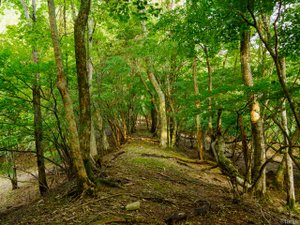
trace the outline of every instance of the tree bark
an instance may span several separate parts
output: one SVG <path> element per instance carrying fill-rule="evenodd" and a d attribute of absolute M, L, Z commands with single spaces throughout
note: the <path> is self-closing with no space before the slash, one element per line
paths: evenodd
<path fill-rule="evenodd" d="M 151 128 L 150 132 L 153 134 L 155 134 L 157 130 L 157 111 L 153 101 L 155 101 L 153 100 L 155 99 L 151 100 Z"/>
<path fill-rule="evenodd" d="M 260 114 L 260 105 L 255 95 L 251 95 L 249 99 L 250 103 L 251 101 L 250 108 L 250 115 L 252 132 L 254 152 L 253 178 L 254 181 L 259 177 L 258 181 L 256 182 L 254 190 L 256 195 L 261 196 L 265 195 L 266 189 L 266 174 L 265 167 L 262 171 L 262 173 L 260 176 L 260 170 L 265 161 L 266 156 L 265 153 L 265 145 L 263 125 L 263 121 Z M 250 31 L 243 31 L 240 46 L 240 53 L 241 69 L 244 82 L 245 86 L 250 87 L 254 86 L 252 74 L 250 66 Z"/>
<path fill-rule="evenodd" d="M 55 14 L 55 9 L 54 0 L 48 0 L 48 7 L 50 26 L 56 64 L 57 70 L 57 86 L 60 92 L 63 102 L 66 116 L 67 124 L 68 122 L 69 141 L 71 153 L 71 157 L 73 158 L 74 167 L 76 171 L 77 186 L 79 191 L 85 191 L 91 187 L 92 183 L 88 177 L 85 168 L 83 160 L 80 149 L 80 145 L 77 127 L 75 116 L 73 108 L 73 104 L 71 98 L 67 85 L 64 73 L 62 55 L 59 41 L 59 37 L 57 29 Z"/>
<path fill-rule="evenodd" d="M 41 96 L 40 89 L 41 91 L 40 80 L 40 74 L 36 73 L 34 76 L 32 89 L 34 118 L 34 131 L 35 143 L 37 160 L 38 174 L 39 190 L 42 197 L 49 190 L 46 177 L 44 157 L 43 136 L 42 120 L 41 103 Z M 29 26 L 34 27 L 36 23 L 36 1 L 32 0 L 32 17 L 30 18 L 29 8 L 28 7 L 24 0 L 20 0 L 21 3 L 24 9 L 25 17 Z M 36 48 L 35 43 L 33 43 L 32 51 L 32 55 L 33 63 L 38 65 L 39 61 L 38 56 L 38 52 Z"/>
<path fill-rule="evenodd" d="M 197 113 L 196 117 L 196 121 L 197 139 L 197 144 L 199 159 L 202 160 L 204 159 L 203 142 L 203 133 L 201 127 L 201 120 L 200 115 L 201 114 Z M 193 66 L 192 64 L 193 70 L 193 75 L 194 91 L 196 96 L 199 95 L 199 91 L 197 79 L 197 57 L 195 56 L 193 60 Z M 200 100 L 196 100 L 195 105 L 197 110 L 199 112 L 201 103 Z"/>
<path fill-rule="evenodd" d="M 89 77 L 87 65 L 87 58 L 85 38 L 85 33 L 87 26 L 88 18 L 90 10 L 91 4 L 91 0 L 81 0 L 79 12 L 75 22 L 74 29 L 75 51 L 76 63 L 78 86 L 79 95 L 80 115 L 79 131 L 80 141 L 80 146 L 85 166 L 88 176 L 92 180 L 94 180 L 94 175 L 92 169 L 90 157 L 91 148 L 90 144 L 91 136 L 91 103 L 90 98 Z"/>
<path fill-rule="evenodd" d="M 9 172 L 9 176 L 12 186 L 12 190 L 18 189 L 18 185 L 17 172 L 15 158 L 15 153 L 13 151 L 9 151 L 11 152 L 8 152 L 8 159 L 11 169 L 11 175 Z"/>
<path fill-rule="evenodd" d="M 159 112 L 160 130 L 160 145 L 162 148 L 166 148 L 167 146 L 168 136 L 167 125 L 166 106 L 165 94 L 163 92 L 153 72 L 150 68 L 149 62 L 145 62 L 147 63 L 147 73 L 148 77 L 156 92 L 158 96 L 159 102 L 159 109 L 158 107 Z"/>
<path fill-rule="evenodd" d="M 286 176 L 287 196 L 287 204 L 289 208 L 294 209 L 296 200 L 295 195 L 294 179 L 293 170 L 293 163 L 289 153 L 291 148 L 292 143 L 290 143 L 288 136 L 289 136 L 288 121 L 287 117 L 286 104 L 285 100 L 284 99 L 282 107 L 283 109 L 281 113 L 282 122 L 282 126 L 284 130 L 285 134 L 284 135 L 284 144 L 289 147 L 285 150 L 284 157 L 285 162 L 286 166 L 286 172 L 287 176 Z M 281 73 L 283 77 L 283 82 L 286 82 L 286 69 L 285 60 L 283 57 L 280 62 L 281 68 L 282 69 Z"/>
<path fill-rule="evenodd" d="M 38 172 L 39 189 L 41 196 L 45 195 L 49 188 L 47 183 L 46 176 L 45 167 L 44 156 L 43 135 L 42 121 L 41 102 L 41 97 L 40 88 L 41 88 L 39 80 L 40 80 L 40 76 L 39 74 L 35 74 L 34 84 L 32 90 L 33 94 L 33 98 L 34 120 L 34 129 L 35 143 L 37 160 Z M 38 64 L 38 52 L 35 50 L 33 50 L 33 59 L 34 63 Z"/>
<path fill-rule="evenodd" d="M 207 46 L 203 47 L 203 48 L 205 55 L 207 67 L 208 77 L 208 91 L 210 95 L 212 91 L 212 73 L 213 73 L 211 65 L 209 58 Z M 212 135 L 213 131 L 212 122 L 212 97 L 208 97 L 208 110 L 209 114 L 208 123 L 208 135 Z"/>
<path fill-rule="evenodd" d="M 37 155 L 38 174 L 39 188 L 41 196 L 45 195 L 49 188 L 47 182 L 45 168 L 44 156 L 43 135 L 42 121 L 41 102 L 41 96 L 40 89 L 41 91 L 40 80 L 40 74 L 36 73 L 35 76 L 33 87 L 32 89 L 33 93 L 33 97 L 34 119 L 34 131 L 36 151 Z M 35 26 L 36 20 L 36 4 L 35 0 L 32 0 L 32 15 L 33 27 Z M 37 64 L 39 63 L 38 54 L 38 52 L 34 46 L 33 48 L 33 53 L 32 51 L 33 59 L 34 63 Z"/>
<path fill-rule="evenodd" d="M 90 90 L 90 94 L 92 93 L 92 89 L 93 71 L 92 57 L 91 53 L 93 45 L 93 41 L 94 23 L 94 19 L 92 18 L 88 21 L 88 25 L 87 40 L 88 42 L 87 49 L 88 67 L 87 65 L 88 71 L 88 81 Z M 90 154 L 93 159 L 97 161 L 97 159 L 98 161 L 100 156 L 98 155 L 97 148 L 96 138 L 95 129 L 95 125 L 93 121 L 93 115 L 91 111 L 91 128 L 90 147 Z"/>
<path fill-rule="evenodd" d="M 252 168 L 251 167 L 251 163 L 252 155 L 250 149 L 248 148 L 247 139 L 246 133 L 244 127 L 243 117 L 244 116 L 240 115 L 238 117 L 238 125 L 239 125 L 242 142 L 242 146 L 244 158 L 245 164 L 245 180 L 249 183 L 251 183 L 251 172 Z"/>

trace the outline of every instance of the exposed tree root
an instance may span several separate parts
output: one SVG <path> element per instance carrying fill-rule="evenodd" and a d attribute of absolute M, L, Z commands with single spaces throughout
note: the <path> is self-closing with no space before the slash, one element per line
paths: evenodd
<path fill-rule="evenodd" d="M 178 163 L 187 163 L 203 165 L 207 164 L 208 165 L 216 165 L 216 163 L 208 160 L 198 160 L 190 159 L 182 157 L 171 156 L 167 156 L 154 154 L 143 153 L 142 156 L 145 157 L 163 158 L 166 159 L 173 159 L 177 160 Z"/>
<path fill-rule="evenodd" d="M 126 152 L 124 151 L 120 151 L 114 154 L 112 159 L 109 161 L 113 161 Z"/>

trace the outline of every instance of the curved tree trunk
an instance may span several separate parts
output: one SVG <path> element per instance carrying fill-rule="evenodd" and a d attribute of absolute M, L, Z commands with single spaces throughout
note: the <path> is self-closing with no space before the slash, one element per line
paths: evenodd
<path fill-rule="evenodd" d="M 62 55 L 59 41 L 59 37 L 57 29 L 55 14 L 55 9 L 54 0 L 48 0 L 48 7 L 50 26 L 56 64 L 57 70 L 57 86 L 60 92 L 63 102 L 66 116 L 67 124 L 68 122 L 69 141 L 71 153 L 71 157 L 73 158 L 74 167 L 76 171 L 76 175 L 77 183 L 79 191 L 84 191 L 90 188 L 92 184 L 88 177 L 84 166 L 83 159 L 81 154 L 80 147 L 78 132 L 73 108 L 73 104 L 71 99 L 64 73 Z"/>

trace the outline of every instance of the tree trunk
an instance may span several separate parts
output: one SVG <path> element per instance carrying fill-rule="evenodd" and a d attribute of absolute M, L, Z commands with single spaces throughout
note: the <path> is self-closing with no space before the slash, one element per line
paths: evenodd
<path fill-rule="evenodd" d="M 96 142 L 97 146 L 97 150 L 99 158 L 99 159 L 95 160 L 101 165 L 101 162 L 103 157 L 105 153 L 108 149 L 109 148 L 109 144 L 107 138 L 103 124 L 103 119 L 100 112 L 99 107 L 95 107 L 94 115 L 95 117 L 95 128 L 97 135 Z"/>
<path fill-rule="evenodd" d="M 10 151 L 8 156 L 9 163 L 11 168 L 11 175 L 9 172 L 9 176 L 12 186 L 12 190 L 18 189 L 18 185 L 17 172 L 15 158 L 15 153 L 12 151 Z"/>
<path fill-rule="evenodd" d="M 203 142 L 203 133 L 201 127 L 201 120 L 199 112 L 196 116 L 196 120 L 197 138 L 197 146 L 199 155 L 199 159 L 202 160 L 204 159 Z M 197 79 L 197 57 L 195 56 L 193 60 L 193 66 L 192 64 L 193 70 L 193 75 L 194 91 L 196 96 L 199 95 L 199 91 Z M 196 100 L 195 105 L 198 112 L 200 109 L 200 104 L 201 104 L 200 100 Z"/>
<path fill-rule="evenodd" d="M 45 165 L 44 158 L 43 135 L 42 121 L 41 102 L 41 96 L 40 89 L 41 91 L 40 80 L 40 74 L 36 73 L 38 74 L 35 74 L 34 84 L 32 89 L 33 93 L 33 97 L 34 119 L 34 131 L 36 151 L 37 155 L 38 175 L 39 187 L 40 193 L 42 196 L 49 190 L 46 178 Z M 36 4 L 35 0 L 32 0 L 32 14 L 33 26 L 35 26 L 36 20 Z M 34 47 L 32 52 L 34 64 L 38 64 L 39 60 L 38 59 L 38 53 L 37 51 Z"/>
<path fill-rule="evenodd" d="M 275 179 L 276 187 L 278 190 L 282 190 L 284 183 L 284 175 L 286 171 L 286 159 L 287 158 L 283 157 L 280 163 L 276 172 L 276 176 Z"/>
<path fill-rule="evenodd" d="M 239 125 L 242 142 L 242 146 L 244 158 L 245 164 L 245 180 L 249 183 L 251 183 L 251 169 L 252 171 L 251 165 L 252 155 L 250 149 L 248 148 L 247 139 L 246 133 L 244 128 L 243 117 L 244 116 L 240 115 L 238 117 L 238 125 Z"/>
<path fill-rule="evenodd" d="M 245 183 L 241 177 L 240 179 L 240 175 L 237 169 L 233 164 L 225 155 L 225 150 L 226 146 L 225 141 L 222 135 L 222 126 L 221 117 L 222 111 L 220 108 L 218 111 L 217 126 L 217 128 L 216 137 L 212 144 L 212 148 L 219 166 L 223 174 L 229 177 L 230 181 L 232 185 L 233 189 L 234 198 L 238 198 L 238 189 L 237 185 L 239 184 L 248 186 L 248 183 Z"/>
<path fill-rule="evenodd" d="M 142 82 L 145 88 L 151 97 L 151 128 L 150 132 L 155 136 L 156 136 L 158 120 L 158 110 L 155 104 L 155 98 L 154 96 L 148 87 L 146 83 L 141 74 L 139 74 L 140 79 Z"/>
<path fill-rule="evenodd" d="M 156 133 L 157 129 L 157 111 L 153 101 L 155 100 L 151 101 L 151 128 L 150 132 L 154 134 Z"/>
<path fill-rule="evenodd" d="M 34 82 L 32 88 L 33 103 L 34 119 L 34 132 L 36 152 L 38 172 L 39 190 L 42 196 L 49 190 L 46 178 L 45 166 L 44 159 L 43 136 L 42 120 L 41 103 L 41 99 L 40 88 L 41 90 L 40 81 L 40 74 L 34 74 Z M 30 19 L 29 13 L 29 9 L 24 0 L 20 0 L 21 3 L 24 9 L 25 17 L 27 20 L 29 26 L 34 27 L 36 23 L 36 1 L 32 0 L 32 16 Z M 38 56 L 38 52 L 35 46 L 33 46 L 32 57 L 34 64 L 38 64 L 39 62 Z"/>
<path fill-rule="evenodd" d="M 80 146 L 83 157 L 85 167 L 89 178 L 93 180 L 94 176 L 91 165 L 90 156 L 91 148 L 90 150 L 91 130 L 91 106 L 90 97 L 89 80 L 87 66 L 87 59 L 85 37 L 85 32 L 87 25 L 91 2 L 90 0 L 81 0 L 80 8 L 74 27 L 75 52 L 78 86 L 79 95 L 80 115 L 79 133 L 80 139 Z"/>
<path fill-rule="evenodd" d="M 285 150 L 284 157 L 285 162 L 286 166 L 286 171 L 287 177 L 286 175 L 287 195 L 287 205 L 288 205 L 290 209 L 294 209 L 296 200 L 295 195 L 294 179 L 293 170 L 293 163 L 291 158 L 289 154 L 291 147 L 292 143 L 289 142 L 289 137 L 288 139 L 289 134 L 288 123 L 286 107 L 286 103 L 284 99 L 282 107 L 283 107 L 283 109 L 281 114 L 282 120 L 282 126 L 284 130 L 285 134 L 284 135 L 284 144 L 289 147 Z M 280 62 L 281 68 L 282 69 L 281 73 L 283 77 L 283 81 L 286 82 L 286 69 L 285 60 L 283 57 Z"/>
<path fill-rule="evenodd" d="M 207 46 L 203 47 L 203 48 L 205 55 L 207 67 L 208 77 L 208 91 L 210 95 L 212 91 L 212 73 L 213 73 L 209 58 Z M 212 135 L 213 131 L 212 122 L 212 97 L 208 97 L 208 110 L 209 114 L 208 123 L 208 134 L 209 136 Z"/>
<path fill-rule="evenodd" d="M 42 120 L 41 103 L 40 85 L 39 78 L 40 74 L 35 74 L 34 84 L 32 90 L 33 94 L 33 98 L 34 120 L 34 129 L 35 143 L 37 160 L 38 172 L 38 177 L 40 194 L 43 196 L 49 190 L 46 178 L 45 166 L 44 157 L 43 136 Z M 36 50 L 33 50 L 33 57 L 34 63 L 38 64 L 38 58 L 37 54 L 38 54 Z"/>
<path fill-rule="evenodd" d="M 78 188 L 79 191 L 85 191 L 93 185 L 87 175 L 84 164 L 80 149 L 80 145 L 78 133 L 77 126 L 74 113 L 72 100 L 68 89 L 67 84 L 64 73 L 62 56 L 57 28 L 55 14 L 55 9 L 54 0 L 48 0 L 48 6 L 50 26 L 56 64 L 57 70 L 57 86 L 60 92 L 63 102 L 66 116 L 67 124 L 68 122 L 69 141 L 71 153 L 71 157 L 73 158 L 74 167 L 76 171 L 76 175 Z"/>
<path fill-rule="evenodd" d="M 93 70 L 92 57 L 91 53 L 93 45 L 93 39 L 94 25 L 94 21 L 92 17 L 88 22 L 88 26 L 87 39 L 88 43 L 87 47 L 88 69 L 88 82 L 90 90 L 90 95 L 92 92 L 92 88 Z M 99 160 L 99 156 L 97 150 L 97 146 L 95 132 L 95 125 L 92 118 L 92 112 L 91 115 L 91 127 L 90 146 L 90 155 L 95 161 Z"/>
<path fill-rule="evenodd" d="M 253 140 L 254 154 L 253 176 L 253 180 L 257 180 L 255 187 L 255 194 L 259 196 L 263 196 L 266 191 L 266 174 L 265 167 L 262 171 L 262 174 L 260 174 L 260 170 L 265 161 L 266 156 L 265 155 L 265 145 L 263 125 L 263 121 L 260 114 L 260 105 L 255 95 L 251 95 L 249 99 L 250 103 L 251 101 L 250 108 L 250 113 L 252 133 Z M 253 79 L 250 66 L 250 31 L 243 31 L 242 36 L 240 47 L 240 53 L 241 69 L 244 82 L 245 86 L 249 87 L 253 86 Z"/>
<path fill-rule="evenodd" d="M 167 128 L 168 130 L 167 124 L 166 105 L 165 95 L 162 90 L 154 74 L 150 68 L 149 62 L 147 62 L 147 73 L 148 77 L 154 88 L 158 96 L 159 102 L 159 109 L 158 107 L 159 112 L 160 130 L 160 146 L 163 148 L 167 148 L 168 134 Z"/>

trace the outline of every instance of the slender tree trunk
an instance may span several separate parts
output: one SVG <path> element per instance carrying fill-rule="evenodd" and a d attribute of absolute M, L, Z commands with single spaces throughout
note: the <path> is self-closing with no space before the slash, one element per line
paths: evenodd
<path fill-rule="evenodd" d="M 286 168 L 286 172 L 287 176 L 286 176 L 287 196 L 287 204 L 292 210 L 295 206 L 296 199 L 295 196 L 294 178 L 293 171 L 293 162 L 289 154 L 289 148 L 291 148 L 290 145 L 289 141 L 287 137 L 284 137 L 284 139 L 285 145 L 290 146 L 285 150 L 284 157 Z M 285 102 L 283 103 L 282 120 L 282 124 L 284 128 L 286 134 L 289 135 L 288 125 L 287 120 L 287 113 L 285 107 Z"/>
<path fill-rule="evenodd" d="M 41 91 L 40 80 L 40 74 L 36 73 L 38 74 L 35 74 L 35 78 L 33 88 L 33 103 L 34 113 L 35 141 L 37 157 L 38 172 L 39 188 L 41 195 L 45 195 L 48 190 L 49 189 L 46 178 L 45 166 L 44 157 L 43 134 L 42 122 L 41 101 L 41 96 L 40 89 Z M 32 14 L 33 26 L 35 26 L 36 20 L 36 4 L 35 0 L 32 0 Z M 33 60 L 36 65 L 39 61 L 38 57 L 38 53 L 36 49 L 34 47 L 33 51 L 32 56 L 33 54 Z"/>
<path fill-rule="evenodd" d="M 154 134 L 156 133 L 157 129 L 157 111 L 155 106 L 153 102 L 155 100 L 151 101 L 151 128 L 150 132 Z"/>
<path fill-rule="evenodd" d="M 284 182 L 284 175 L 286 171 L 286 159 L 287 158 L 283 157 L 280 163 L 276 172 L 275 183 L 276 181 L 276 186 L 278 190 L 282 190 Z"/>
<path fill-rule="evenodd" d="M 167 76 L 166 83 L 167 94 L 166 95 L 169 105 L 169 113 L 170 111 L 168 118 L 168 147 L 172 148 L 175 146 L 176 142 L 177 123 L 175 108 L 172 99 L 172 95 L 171 80 L 172 74 L 168 74 Z M 173 55 L 171 58 L 172 63 L 175 62 L 176 62 L 176 55 Z M 174 71 L 173 65 L 171 70 Z"/>
<path fill-rule="evenodd" d="M 200 114 L 198 113 L 196 116 L 196 120 L 197 138 L 197 146 L 199 155 L 199 159 L 202 160 L 204 159 L 203 142 L 203 133 L 201 127 L 201 123 Z M 197 57 L 195 56 L 193 60 L 193 66 L 192 64 L 193 70 L 193 75 L 194 91 L 196 96 L 199 95 L 199 91 L 197 79 Z M 199 111 L 201 103 L 200 100 L 196 100 L 195 104 L 197 111 Z"/>
<path fill-rule="evenodd" d="M 238 117 L 238 122 L 240 130 L 242 142 L 243 153 L 244 157 L 245 165 L 245 178 L 246 182 L 251 183 L 251 165 L 252 155 L 250 149 L 248 148 L 247 139 L 246 133 L 244 127 L 243 117 L 244 116 L 240 115 Z"/>
<path fill-rule="evenodd" d="M 103 124 L 103 119 L 100 112 L 99 107 L 95 107 L 94 115 L 95 117 L 95 125 L 97 136 L 96 142 L 97 144 L 97 151 L 99 156 L 98 163 L 99 164 L 101 165 L 101 161 L 106 151 L 108 150 L 109 146 L 109 145 Z"/>
<path fill-rule="evenodd" d="M 212 91 L 212 73 L 213 73 L 209 58 L 207 46 L 203 47 L 203 48 L 205 55 L 207 67 L 208 77 L 208 91 L 210 95 Z M 212 97 L 208 97 L 208 110 L 209 114 L 208 123 L 208 135 L 212 135 L 213 131 L 212 122 Z"/>
<path fill-rule="evenodd" d="M 34 119 L 34 129 L 35 143 L 37 159 L 38 171 L 38 177 L 40 194 L 43 195 L 49 190 L 46 178 L 45 166 L 44 157 L 43 136 L 42 120 L 41 103 L 40 84 L 39 79 L 40 81 L 40 75 L 39 74 L 35 74 L 35 78 L 33 87 L 32 89 L 33 93 L 33 97 Z M 36 50 L 33 50 L 33 57 L 34 63 L 38 64 L 38 54 Z"/>
<path fill-rule="evenodd" d="M 289 153 L 291 148 L 291 144 L 288 137 L 289 136 L 288 121 L 287 117 L 286 104 L 285 99 L 282 106 L 283 108 L 281 115 L 282 119 L 282 125 L 283 127 L 285 132 L 284 137 L 284 145 L 289 146 L 285 151 L 284 156 L 286 167 L 286 171 L 287 177 L 286 175 L 287 195 L 287 204 L 292 210 L 295 206 L 296 199 L 295 196 L 294 178 L 293 171 L 293 163 Z M 281 69 L 282 69 L 281 73 L 283 77 L 283 81 L 286 82 L 286 69 L 285 60 L 283 57 L 280 61 Z"/>
<path fill-rule="evenodd" d="M 262 170 L 262 174 L 260 174 L 260 170 L 265 161 L 266 156 L 265 155 L 265 142 L 264 137 L 263 122 L 260 113 L 260 105 L 255 95 L 251 95 L 249 100 L 251 101 L 250 108 L 250 114 L 252 131 L 254 151 L 253 179 L 254 180 L 258 179 L 255 185 L 255 194 L 259 196 L 263 196 L 266 191 L 266 173 L 265 169 Z M 242 34 L 240 49 L 240 53 L 241 67 L 244 84 L 249 87 L 253 86 L 253 79 L 250 66 L 250 32 L 245 30 Z"/>
<path fill-rule="evenodd" d="M 84 191 L 90 188 L 92 184 L 87 175 L 83 161 L 80 149 L 80 145 L 78 133 L 77 126 L 74 113 L 72 100 L 68 89 L 67 84 L 64 73 L 62 56 L 57 28 L 55 14 L 55 9 L 54 0 L 48 0 L 48 6 L 50 26 L 56 64 L 57 70 L 57 86 L 60 92 L 63 102 L 66 116 L 67 124 L 68 122 L 69 141 L 71 153 L 71 157 L 73 158 L 74 167 L 76 171 L 76 175 L 78 188 L 79 191 Z"/>
<path fill-rule="evenodd" d="M 39 189 L 42 196 L 49 190 L 46 178 L 45 166 L 44 159 L 43 134 L 42 121 L 41 102 L 41 98 L 40 89 L 41 89 L 40 82 L 40 74 L 36 73 L 34 76 L 34 81 L 32 89 L 33 102 L 34 120 L 34 132 L 36 152 L 37 159 L 38 173 Z M 24 0 L 20 0 L 21 3 L 24 9 L 26 20 L 27 18 L 28 25 L 34 28 L 36 23 L 36 1 L 32 0 L 32 17 L 30 18 L 29 14 L 29 9 L 27 5 Z M 39 63 L 38 52 L 35 46 L 33 46 L 32 55 L 33 61 L 36 65 Z"/>
<path fill-rule="evenodd" d="M 90 0 L 81 0 L 80 8 L 74 27 L 75 51 L 76 63 L 78 86 L 79 95 L 80 115 L 79 135 L 80 137 L 80 146 L 84 162 L 85 167 L 89 178 L 94 180 L 94 176 L 91 164 L 90 156 L 91 148 L 90 144 L 91 138 L 91 106 L 90 97 L 89 80 L 87 66 L 87 58 L 85 38 L 85 31 L 87 27 L 88 18 L 90 10 L 91 2 Z"/>
<path fill-rule="evenodd" d="M 12 151 L 10 151 L 8 156 L 9 163 L 11 167 L 11 175 L 9 172 L 9 176 L 12 186 L 12 190 L 18 189 L 18 185 L 17 172 L 15 158 L 15 153 Z"/>
<path fill-rule="evenodd" d="M 148 77 L 156 92 L 158 96 L 159 102 L 159 106 L 158 111 L 159 109 L 160 130 L 160 145 L 162 148 L 166 148 L 167 147 L 168 137 L 168 133 L 167 128 L 168 130 L 167 124 L 166 105 L 165 95 L 162 90 L 154 74 L 150 68 L 149 62 L 147 62 L 148 66 L 147 71 Z"/>
<path fill-rule="evenodd" d="M 90 91 L 90 95 L 92 92 L 92 88 L 93 70 L 92 57 L 91 53 L 93 45 L 93 40 L 94 24 L 94 20 L 95 19 L 91 18 L 90 19 L 88 22 L 88 26 L 87 39 L 88 43 L 87 47 L 88 67 L 88 80 Z M 90 154 L 93 159 L 97 161 L 98 159 L 99 161 L 99 156 L 97 150 L 97 146 L 95 132 L 95 126 L 92 117 L 93 114 L 91 112 L 91 129 L 90 148 Z"/>
<path fill-rule="evenodd" d="M 150 132 L 155 136 L 157 131 L 158 118 L 158 110 L 155 103 L 155 98 L 154 96 L 148 87 L 146 83 L 141 74 L 139 74 L 140 79 L 142 82 L 145 88 L 151 97 L 151 128 Z"/>

